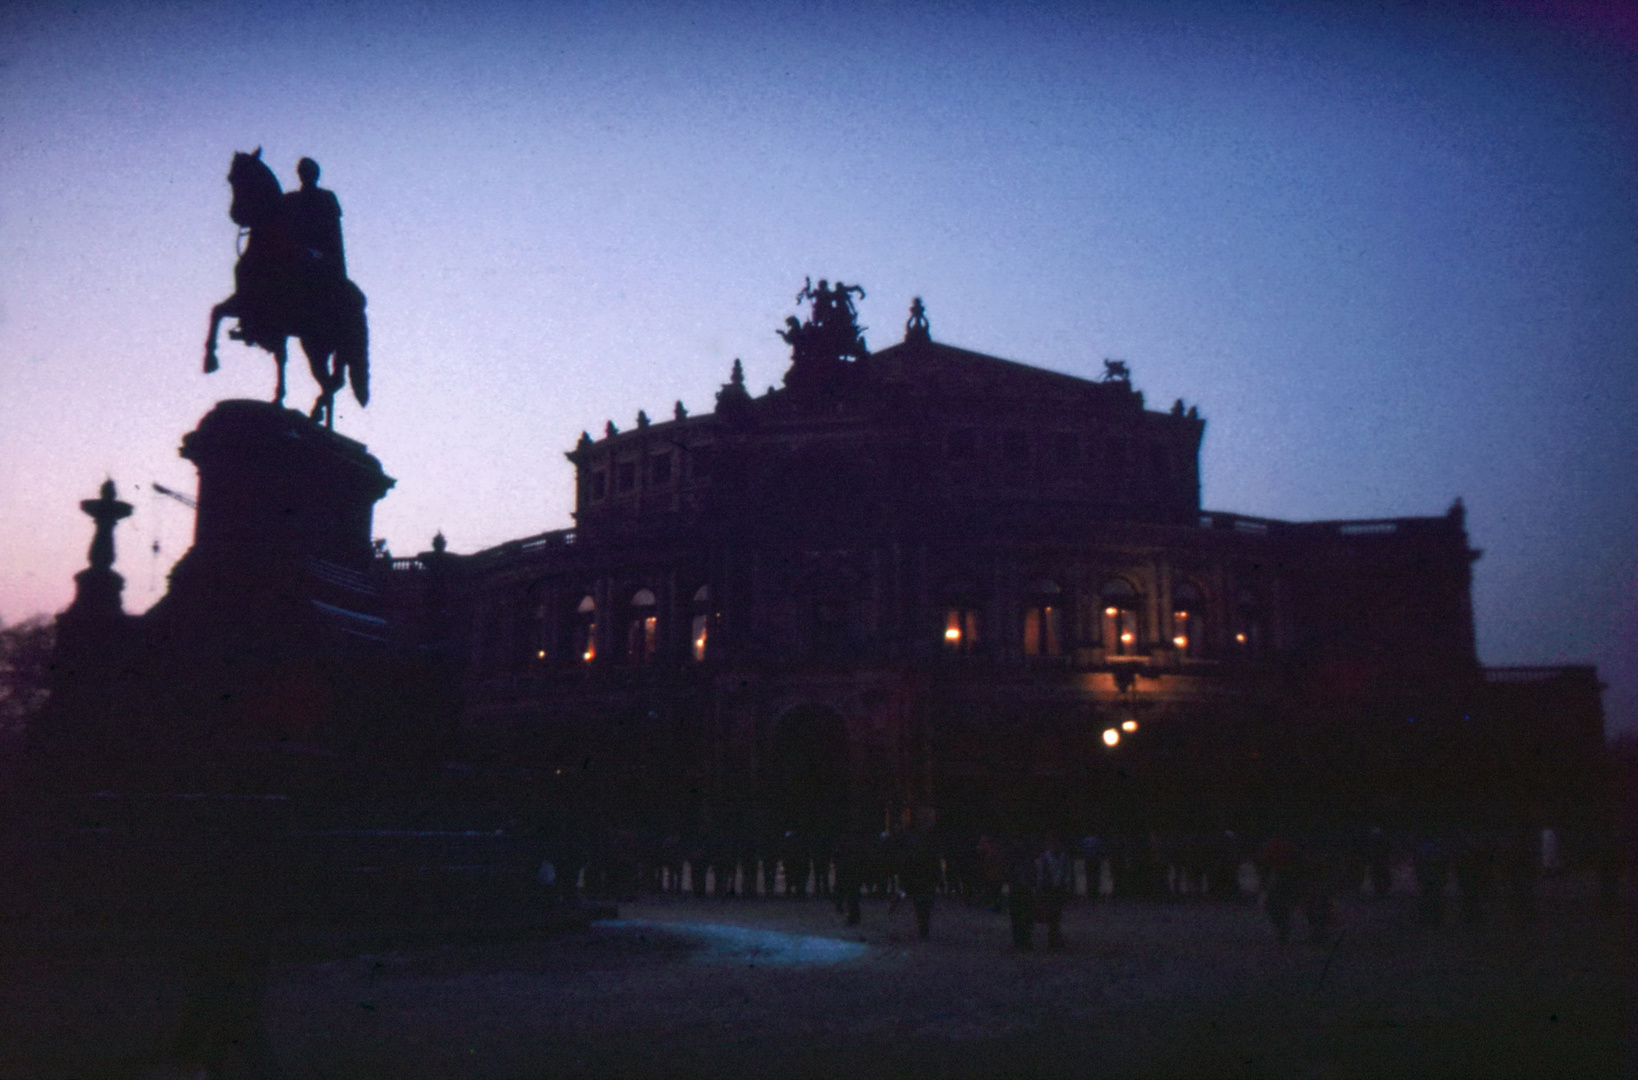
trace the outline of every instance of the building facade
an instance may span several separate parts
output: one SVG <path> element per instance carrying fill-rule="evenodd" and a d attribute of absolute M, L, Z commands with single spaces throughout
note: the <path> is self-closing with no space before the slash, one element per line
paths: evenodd
<path fill-rule="evenodd" d="M 1249 826 L 1296 815 L 1351 824 L 1443 816 L 1539 816 L 1492 748 L 1506 741 L 1495 727 L 1544 723 L 1497 702 L 1520 680 L 1554 687 L 1555 744 L 1582 768 L 1602 739 L 1595 678 L 1576 668 L 1506 678 L 1481 668 L 1475 653 L 1470 586 L 1473 560 L 1459 501 L 1440 517 L 1290 523 L 1202 509 L 1197 458 L 1205 425 L 1194 408 L 1149 409 L 1120 362 L 1094 382 L 936 343 L 918 300 L 900 343 L 870 354 L 859 338 L 846 288 L 820 285 L 810 320 L 788 322 L 794 360 L 782 386 L 752 397 L 737 363 L 711 414 L 639 421 L 575 444 L 576 525 L 464 556 L 441 549 L 377 563 L 386 617 L 402 640 L 443 655 L 462 685 L 460 724 L 474 758 L 556 812 L 658 833 L 758 835 L 878 828 L 885 817 L 912 812 L 956 828 Z"/>

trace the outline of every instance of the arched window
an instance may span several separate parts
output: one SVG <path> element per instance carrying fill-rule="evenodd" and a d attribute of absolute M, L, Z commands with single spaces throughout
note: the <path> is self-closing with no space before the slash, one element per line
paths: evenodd
<path fill-rule="evenodd" d="M 511 621 L 503 608 L 496 608 L 486 613 L 484 627 L 479 643 L 479 669 L 489 672 L 502 672 L 510 667 L 509 639 L 509 625 Z"/>
<path fill-rule="evenodd" d="M 651 662 L 655 657 L 657 649 L 657 598 L 651 590 L 643 587 L 633 595 L 630 602 L 631 612 L 628 622 L 626 658 L 630 663 L 640 664 Z"/>
<path fill-rule="evenodd" d="M 596 659 L 597 639 L 597 608 L 595 600 L 592 595 L 585 595 L 575 608 L 574 633 L 574 654 L 577 661 L 589 665 Z"/>
<path fill-rule="evenodd" d="M 942 637 L 945 650 L 958 655 L 971 655 L 977 651 L 980 641 L 980 628 L 979 613 L 976 607 L 953 606 L 945 608 Z"/>
<path fill-rule="evenodd" d="M 546 664 L 551 656 L 553 646 L 555 615 L 548 584 L 540 581 L 528 591 L 523 606 L 523 631 L 521 637 L 522 658 L 526 666 L 540 666 Z"/>
<path fill-rule="evenodd" d="M 1056 656 L 1060 654 L 1060 636 L 1061 590 L 1055 582 L 1047 579 L 1040 579 L 1030 584 L 1027 594 L 1024 615 L 1023 638 L 1025 656 Z"/>
<path fill-rule="evenodd" d="M 704 662 L 711 647 L 710 642 L 714 629 L 714 616 L 711 609 L 712 595 L 710 585 L 702 585 L 694 594 L 692 598 L 693 612 L 691 624 L 691 657 L 696 662 Z"/>
<path fill-rule="evenodd" d="M 1116 578 L 1106 582 L 1099 592 L 1103 615 L 1103 644 L 1107 657 L 1137 656 L 1140 646 L 1138 627 L 1139 595 L 1126 579 Z"/>
<path fill-rule="evenodd" d="M 1200 589 L 1191 582 L 1184 581 L 1174 584 L 1172 591 L 1172 643 L 1181 655 L 1187 658 L 1197 658 L 1205 655 L 1206 635 L 1206 607 L 1204 595 Z"/>
<path fill-rule="evenodd" d="M 545 600 L 536 600 L 531 606 L 529 615 L 530 623 L 530 649 L 527 661 L 537 664 L 544 663 L 548 658 L 550 643 L 550 607 Z"/>
<path fill-rule="evenodd" d="M 981 623 L 979 598 L 980 592 L 973 580 L 963 577 L 957 577 L 945 582 L 941 589 L 943 603 L 940 609 L 941 623 L 940 635 L 944 652 L 956 655 L 972 655 L 979 652 Z"/>
<path fill-rule="evenodd" d="M 805 591 L 808 608 L 808 649 L 816 656 L 841 657 L 851 653 L 863 628 L 861 593 L 861 576 L 857 569 L 842 558 L 821 557 L 800 587 Z"/>
<path fill-rule="evenodd" d="M 1256 654 L 1264 648 L 1264 621 L 1260 604 L 1255 594 L 1250 590 L 1243 588 L 1237 591 L 1234 618 L 1234 639 L 1236 651 L 1248 654 Z"/>

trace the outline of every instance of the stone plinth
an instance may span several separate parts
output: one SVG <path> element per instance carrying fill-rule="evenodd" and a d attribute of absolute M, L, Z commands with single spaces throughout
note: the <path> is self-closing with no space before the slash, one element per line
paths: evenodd
<path fill-rule="evenodd" d="M 110 569 L 92 567 L 75 574 L 76 594 L 74 601 L 57 619 L 59 638 L 58 654 L 60 659 L 71 653 L 100 651 L 109 638 L 123 628 L 126 620 L 121 601 L 124 579 Z"/>
<path fill-rule="evenodd" d="M 232 399 L 218 404 L 183 441 L 180 453 L 198 467 L 199 483 L 193 546 L 172 572 L 170 592 L 151 613 L 172 639 L 225 633 L 250 641 L 266 634 L 268 643 L 311 637 L 317 612 L 367 612 L 371 605 L 365 575 L 370 563 L 373 505 L 395 483 L 362 444 L 330 431 L 300 413 L 262 402 Z"/>
<path fill-rule="evenodd" d="M 193 553 L 205 560 L 316 557 L 362 571 L 370 560 L 373 505 L 395 484 L 364 445 L 328 430 L 296 411 L 257 401 L 231 400 L 218 404 L 183 441 L 180 454 L 195 464 L 200 475 Z"/>

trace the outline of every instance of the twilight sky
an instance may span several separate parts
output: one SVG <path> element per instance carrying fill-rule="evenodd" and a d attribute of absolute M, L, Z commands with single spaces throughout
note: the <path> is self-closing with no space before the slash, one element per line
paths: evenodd
<path fill-rule="evenodd" d="M 1489 664 L 1597 662 L 1613 729 L 1638 725 L 1638 16 L 1571 1 L 1471 5 L 1138 3 L 230 4 L 12 3 L 0 9 L 0 620 L 66 606 L 91 533 L 76 505 L 110 475 L 137 510 L 118 535 L 128 610 L 146 609 L 190 540 L 191 513 L 150 488 L 194 489 L 178 440 L 217 399 L 271 395 L 269 358 L 224 339 L 221 372 L 198 369 L 209 307 L 231 292 L 235 244 L 225 174 L 232 152 L 259 146 L 289 188 L 299 156 L 314 156 L 343 205 L 349 272 L 369 296 L 374 401 L 367 411 L 343 398 L 337 428 L 369 445 L 399 484 L 377 508 L 376 529 L 400 555 L 423 550 L 439 528 L 459 552 L 570 524 L 572 470 L 562 456 L 582 430 L 668 412 L 674 399 L 704 412 L 738 356 L 754 389 L 780 381 L 787 353 L 775 334 L 807 274 L 865 284 L 860 318 L 876 348 L 898 341 L 911 296 L 924 296 L 936 340 L 1076 374 L 1097 375 L 1104 357 L 1125 358 L 1154 406 L 1182 396 L 1209 420 L 1202 460 L 1206 507 L 1293 520 L 1441 514 L 1458 495 L 1469 509 L 1480 655 Z M 297 353 L 290 403 L 306 408 L 315 392 Z"/>

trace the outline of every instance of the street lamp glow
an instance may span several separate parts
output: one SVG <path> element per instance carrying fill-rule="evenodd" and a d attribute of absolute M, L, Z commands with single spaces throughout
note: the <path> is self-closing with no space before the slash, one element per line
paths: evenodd
<path fill-rule="evenodd" d="M 1114 728 L 1110 728 L 1103 731 L 1102 736 L 1103 741 L 1107 746 L 1114 747 L 1119 743 L 1121 736 L 1120 732 Z"/>
<path fill-rule="evenodd" d="M 1127 733 L 1135 732 L 1138 728 L 1138 723 L 1134 720 L 1128 719 L 1121 724 L 1121 729 Z"/>

